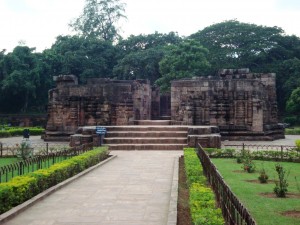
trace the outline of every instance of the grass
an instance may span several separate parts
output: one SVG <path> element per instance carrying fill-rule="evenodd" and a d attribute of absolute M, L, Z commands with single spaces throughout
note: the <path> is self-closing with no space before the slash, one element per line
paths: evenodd
<path fill-rule="evenodd" d="M 274 182 L 270 181 L 266 184 L 248 182 L 245 180 L 258 180 L 259 170 L 263 168 L 265 169 L 271 180 L 277 179 L 277 174 L 275 170 L 275 166 L 276 162 L 264 161 L 255 161 L 256 169 L 257 172 L 253 173 L 247 173 L 242 171 L 242 164 L 237 164 L 235 159 L 211 159 L 216 166 L 225 180 L 225 181 L 243 204 L 247 207 L 251 214 L 259 225 L 262 224 L 275 225 L 279 224 L 281 225 L 300 224 L 300 218 L 293 218 L 282 216 L 281 213 L 290 210 L 300 210 L 300 198 L 268 198 L 260 195 L 260 193 L 273 193 L 273 189 L 275 186 Z M 300 183 L 300 163 L 294 163 L 282 162 L 281 164 L 289 172 L 288 181 L 289 185 L 288 189 L 288 193 L 296 193 L 300 194 L 297 188 L 297 183 L 295 180 L 295 176 Z"/>
<path fill-rule="evenodd" d="M 294 127 L 292 128 L 285 128 L 285 135 L 300 135 L 300 127 Z"/>
<path fill-rule="evenodd" d="M 20 160 L 21 159 L 19 159 L 15 157 L 11 157 L 7 158 L 0 158 L 0 167 L 14 163 Z"/>
<path fill-rule="evenodd" d="M 51 158 L 43 160 L 39 167 L 38 167 L 38 163 L 34 163 L 30 165 L 24 167 L 24 174 L 25 174 L 38 170 L 38 168 L 49 168 L 52 165 L 56 163 L 58 163 L 70 158 L 74 157 L 72 156 L 59 156 L 55 157 L 55 162 L 53 163 L 53 159 Z M 19 174 L 18 169 L 14 169 L 6 174 L 0 174 L 0 183 L 2 182 L 6 182 L 8 181 Z M 14 157 L 16 158 L 0 158 L 0 167 L 4 166 L 14 163 L 21 161 L 23 160 L 18 158 Z"/>

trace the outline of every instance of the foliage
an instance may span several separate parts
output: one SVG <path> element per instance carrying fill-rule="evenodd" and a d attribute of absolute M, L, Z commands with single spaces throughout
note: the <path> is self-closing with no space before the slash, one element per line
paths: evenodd
<path fill-rule="evenodd" d="M 266 172 L 264 168 L 263 167 L 260 171 L 260 175 L 259 175 L 258 179 L 260 182 L 261 183 L 267 183 L 269 177 Z"/>
<path fill-rule="evenodd" d="M 5 212 L 31 198 L 39 193 L 56 184 L 82 171 L 87 168 L 96 164 L 100 161 L 106 158 L 108 154 L 107 150 L 103 148 L 98 148 L 93 150 L 72 158 L 59 163 L 53 165 L 47 169 L 43 169 L 21 176 L 16 177 L 8 182 L 0 184 L 0 214 Z"/>
<path fill-rule="evenodd" d="M 159 63 L 165 55 L 166 51 L 165 46 L 172 44 L 177 44 L 182 40 L 176 33 L 172 32 L 168 34 L 163 34 L 156 32 L 154 34 L 142 35 L 135 36 L 131 35 L 128 39 L 120 41 L 116 47 L 118 51 L 118 56 L 119 60 L 113 71 L 115 78 L 128 80 L 133 79 L 146 79 L 150 80 L 151 84 L 161 77 L 159 69 Z"/>
<path fill-rule="evenodd" d="M 300 118 L 297 118 L 297 116 L 285 116 L 283 120 L 285 124 L 286 123 L 290 125 L 290 126 L 294 126 L 295 125 L 300 124 Z M 291 129 L 292 128 L 286 128 L 285 130 L 285 134 L 289 134 L 289 133 Z M 300 135 L 300 131 L 299 129 L 299 133 Z"/>
<path fill-rule="evenodd" d="M 17 150 L 17 157 L 21 157 L 24 161 L 25 160 L 28 158 L 33 156 L 33 148 L 31 146 L 31 142 L 28 140 L 22 140 L 22 141 L 18 149 Z"/>
<path fill-rule="evenodd" d="M 277 197 L 281 197 L 282 198 L 286 197 L 286 194 L 288 190 L 288 183 L 286 177 L 286 172 L 282 165 L 278 164 L 276 164 L 275 169 L 278 175 L 278 180 L 275 181 L 274 193 L 275 193 Z"/>
<path fill-rule="evenodd" d="M 252 159 L 252 155 L 251 155 L 250 151 L 244 151 L 246 150 L 242 151 L 242 157 L 243 169 L 249 173 L 251 173 L 255 172 L 255 164 Z"/>
<path fill-rule="evenodd" d="M 118 21 L 123 18 L 127 18 L 124 14 L 125 10 L 125 4 L 118 0 L 86 0 L 85 7 L 84 5 L 83 13 L 75 20 L 69 25 L 76 31 L 84 38 L 95 38 L 113 42 L 114 41 L 120 38 L 119 32 L 119 28 L 117 26 Z"/>
<path fill-rule="evenodd" d="M 209 56 L 208 58 L 212 65 L 212 67 L 215 71 L 221 68 L 242 68 L 247 67 L 254 71 L 261 65 L 257 65 L 260 61 L 264 61 L 270 50 L 274 48 L 277 43 L 275 38 L 283 33 L 283 30 L 277 27 L 270 27 L 258 26 L 254 24 L 242 23 L 236 20 L 229 20 L 209 26 L 189 37 L 192 38 L 200 42 L 203 46 L 209 50 Z"/>
<path fill-rule="evenodd" d="M 251 158 L 257 160 L 271 160 L 276 161 L 280 160 L 283 161 L 300 162 L 300 157 L 299 150 L 295 149 L 290 149 L 282 152 L 277 150 L 262 150 L 256 149 L 258 150 L 253 150 L 251 153 Z M 228 153 L 228 149 L 207 148 L 203 149 L 208 153 L 209 157 L 214 158 L 232 158 L 230 157 L 236 158 L 237 162 L 238 163 L 242 163 L 244 155 L 243 157 L 244 152 L 241 150 L 230 149 L 230 154 Z"/>
<path fill-rule="evenodd" d="M 300 127 L 294 127 L 292 128 L 285 128 L 285 135 L 300 135 Z"/>
<path fill-rule="evenodd" d="M 217 168 L 226 183 L 237 197 L 250 212 L 257 224 L 299 224 L 299 218 L 294 218 L 283 216 L 282 213 L 286 211 L 299 210 L 299 199 L 295 198 L 284 198 L 280 199 L 267 197 L 266 194 L 273 195 L 274 182 L 269 182 L 265 184 L 261 184 L 257 182 L 249 182 L 250 180 L 257 181 L 258 173 L 238 173 L 237 171 L 241 170 L 240 165 L 236 163 L 234 159 L 217 158 L 213 158 L 212 161 Z M 283 162 L 281 163 L 286 170 L 290 171 L 290 175 L 286 178 L 289 184 L 289 193 L 297 193 L 296 183 L 294 178 L 295 176 L 300 177 L 300 164 L 298 163 Z M 274 169 L 276 162 L 268 161 L 263 161 L 263 167 L 261 161 L 255 161 L 257 167 L 257 171 L 259 171 L 263 168 L 267 171 L 269 179 L 273 179 L 278 175 Z"/>
<path fill-rule="evenodd" d="M 172 45 L 168 46 L 166 54 L 159 64 L 161 76 L 155 83 L 160 86 L 162 92 L 170 91 L 170 82 L 177 79 L 190 78 L 196 76 L 201 76 L 205 75 L 209 68 L 210 64 L 207 59 L 208 50 L 194 40 L 187 39 L 177 45 Z"/>
<path fill-rule="evenodd" d="M 298 151 L 300 151 L 300 140 L 295 140 L 295 144 L 297 148 Z"/>
<path fill-rule="evenodd" d="M 220 68 L 250 68 L 251 72 L 266 73 L 276 73 L 276 79 L 278 106 L 280 117 L 286 117 L 285 123 L 296 124 L 300 121 L 299 111 L 290 94 L 300 86 L 300 38 L 294 35 L 290 36 L 285 34 L 281 28 L 260 26 L 231 20 L 211 25 L 193 34 L 189 37 L 181 37 L 176 33 L 161 34 L 157 32 L 147 35 L 132 35 L 125 39 L 115 40 L 119 37 L 118 22 L 124 18 L 125 5 L 118 0 L 87 0 L 82 14 L 71 23 L 71 27 L 78 31 L 79 35 L 71 36 L 58 36 L 56 41 L 51 48 L 39 53 L 27 46 L 18 46 L 11 52 L 0 51 L 0 113 L 45 112 L 48 98 L 48 90 L 54 87 L 53 76 L 64 74 L 72 74 L 78 77 L 81 84 L 91 77 L 119 79 L 149 79 L 152 84 L 160 85 L 163 91 L 168 91 L 172 80 L 195 76 L 214 75 Z"/>
<path fill-rule="evenodd" d="M 41 135 L 44 131 L 44 129 L 39 127 L 6 127 L 4 129 L 3 127 L 1 131 L 0 129 L 0 137 L 5 137 L 18 136 L 22 136 L 23 134 L 24 129 L 29 129 L 30 135 Z"/>
<path fill-rule="evenodd" d="M 83 83 L 87 80 L 85 79 L 90 77 L 111 78 L 114 65 L 116 64 L 116 51 L 114 47 L 111 42 L 96 39 L 86 38 L 75 36 L 59 36 L 54 44 L 50 50 L 44 51 L 49 57 L 49 63 L 53 65 L 53 71 L 55 68 L 55 75 L 62 74 L 69 74 L 76 75 L 81 83 Z"/>
<path fill-rule="evenodd" d="M 184 155 L 185 167 L 189 189 L 190 196 L 189 199 L 190 208 L 192 219 L 194 224 L 199 225 L 223 225 L 224 221 L 221 210 L 216 207 L 216 203 L 214 194 L 212 190 L 207 186 L 207 182 L 206 178 L 203 174 L 203 169 L 194 148 L 184 149 Z"/>
<path fill-rule="evenodd" d="M 6 112 L 9 111 L 17 112 L 20 111 L 25 112 L 32 103 L 38 96 L 38 91 L 37 87 L 41 85 L 42 81 L 41 80 L 42 75 L 40 69 L 38 60 L 40 59 L 37 55 L 32 52 L 36 49 L 25 46 L 16 46 L 12 52 L 5 55 L 0 65 L 0 69 L 2 70 L 2 79 L 0 79 L 0 111 Z M 14 103 L 16 104 L 7 104 L 8 102 Z"/>
<path fill-rule="evenodd" d="M 287 102 L 286 109 L 289 113 L 291 113 L 296 114 L 299 118 L 300 114 L 300 87 L 299 87 L 292 91 L 292 92 Z"/>

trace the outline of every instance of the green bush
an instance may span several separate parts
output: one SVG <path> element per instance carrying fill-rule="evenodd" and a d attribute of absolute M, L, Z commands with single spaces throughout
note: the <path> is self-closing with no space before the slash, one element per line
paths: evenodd
<path fill-rule="evenodd" d="M 107 148 L 97 148 L 88 152 L 82 154 L 53 165 L 47 169 L 42 169 L 22 176 L 18 176 L 12 179 L 8 182 L 0 184 L 0 214 L 5 212 L 10 209 L 20 204 L 36 195 L 41 192 L 77 174 L 87 168 L 96 164 L 106 158 L 107 158 L 108 154 Z"/>
<path fill-rule="evenodd" d="M 300 140 L 296 140 L 295 143 L 296 146 L 298 151 L 300 151 Z"/>
<path fill-rule="evenodd" d="M 185 167 L 189 189 L 189 202 L 192 219 L 195 225 L 222 225 L 225 223 L 222 214 L 221 209 L 217 208 L 214 194 L 212 190 L 207 187 L 207 182 L 206 178 L 203 174 L 203 169 L 200 162 L 198 157 L 194 149 L 190 148 L 184 150 L 184 155 Z"/>
<path fill-rule="evenodd" d="M 296 128 L 286 128 L 285 130 L 285 134 L 288 135 L 300 135 L 300 128 L 298 127 L 294 127 Z"/>
<path fill-rule="evenodd" d="M 2 129 L 4 130 L 0 130 L 0 137 L 5 137 L 18 136 L 22 136 L 23 134 L 23 130 L 25 129 L 29 129 L 30 135 L 39 135 L 43 134 L 44 130 L 43 128 L 37 127 L 6 127 Z"/>

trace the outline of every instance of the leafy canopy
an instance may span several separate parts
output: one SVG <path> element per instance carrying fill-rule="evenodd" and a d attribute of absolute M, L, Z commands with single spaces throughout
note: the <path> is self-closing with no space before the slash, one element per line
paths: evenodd
<path fill-rule="evenodd" d="M 95 38 L 113 42 L 114 41 L 120 38 L 119 31 L 117 24 L 119 20 L 127 17 L 124 15 L 125 11 L 125 4 L 120 2 L 120 0 L 86 0 L 85 6 L 81 15 L 76 19 L 69 24 L 73 30 L 77 31 L 79 35 L 83 36 L 85 38 Z"/>
<path fill-rule="evenodd" d="M 197 42 L 193 40 L 188 40 L 188 39 L 177 45 L 171 45 L 167 47 L 168 50 L 166 54 L 159 64 L 160 74 L 161 72 L 161 77 L 155 83 L 160 86 L 162 92 L 166 92 L 166 91 L 170 90 L 170 82 L 173 80 L 191 77 L 196 76 L 200 76 L 205 75 L 210 67 L 210 65 L 207 59 L 208 50 L 201 45 Z"/>

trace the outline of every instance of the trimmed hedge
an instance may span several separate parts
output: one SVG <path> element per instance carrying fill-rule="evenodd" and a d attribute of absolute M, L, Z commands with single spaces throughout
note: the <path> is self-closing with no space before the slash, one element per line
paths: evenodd
<path fill-rule="evenodd" d="M 224 225 L 225 223 L 222 214 L 221 209 L 217 208 L 214 194 L 212 190 L 207 186 L 207 182 L 206 178 L 203 173 L 203 169 L 194 148 L 188 148 L 184 149 L 184 153 L 185 169 L 187 177 L 187 181 L 189 188 L 189 202 L 190 208 L 193 224 L 198 225 Z"/>
<path fill-rule="evenodd" d="M 5 137 L 18 136 L 22 136 L 23 134 L 24 129 L 29 129 L 30 135 L 39 135 L 43 134 L 44 130 L 43 128 L 37 127 L 27 127 L 29 128 L 23 127 L 7 127 L 3 130 L 0 130 L 0 137 Z"/>
<path fill-rule="evenodd" d="M 71 158 L 59 163 L 53 165 L 47 169 L 41 169 L 31 173 L 22 176 L 18 176 L 12 179 L 8 182 L 0 184 L 0 214 L 1 214 L 18 205 L 49 188 L 67 179 L 92 166 L 98 163 L 108 157 L 108 152 L 107 147 L 101 147 Z"/>
<path fill-rule="evenodd" d="M 300 160 L 300 153 L 297 146 L 296 148 L 295 146 L 295 149 L 281 152 L 280 150 L 257 150 L 251 151 L 251 157 L 256 160 L 269 160 L 274 161 L 275 160 L 294 162 L 299 162 Z M 208 148 L 204 148 L 205 152 L 206 151 L 210 158 L 236 158 L 240 157 L 242 153 L 240 152 L 243 150 L 227 149 Z M 296 144 L 297 145 L 297 141 Z"/>

